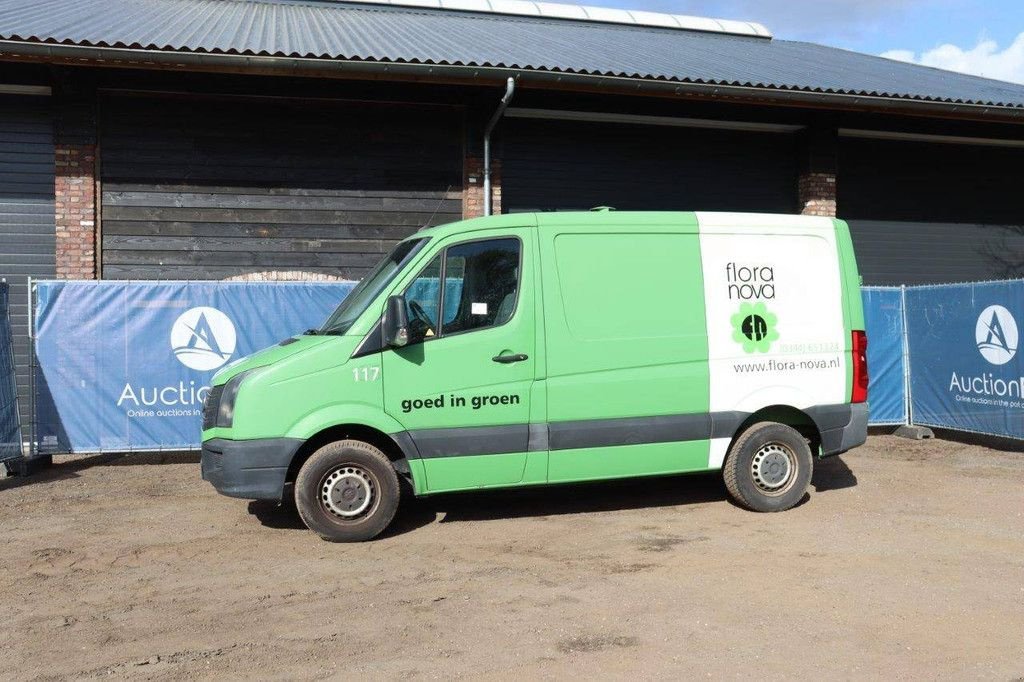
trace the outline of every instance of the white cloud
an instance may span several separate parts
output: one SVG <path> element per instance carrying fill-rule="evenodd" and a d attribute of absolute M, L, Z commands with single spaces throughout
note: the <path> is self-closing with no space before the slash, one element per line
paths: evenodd
<path fill-rule="evenodd" d="M 974 48 L 966 49 L 950 44 L 945 44 L 917 55 L 910 50 L 892 50 L 882 53 L 882 57 L 1012 82 L 1024 84 L 1024 33 L 1020 33 L 1010 46 L 1001 51 L 996 41 L 984 40 L 978 43 Z"/>

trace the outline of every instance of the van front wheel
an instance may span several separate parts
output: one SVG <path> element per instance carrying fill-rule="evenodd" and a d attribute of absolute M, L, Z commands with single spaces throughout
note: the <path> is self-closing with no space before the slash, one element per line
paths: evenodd
<path fill-rule="evenodd" d="M 357 542 L 371 539 L 383 531 L 392 521 L 399 503 L 400 491 L 397 475 L 391 463 L 383 452 L 368 443 L 355 440 L 343 440 L 326 445 L 318 450 L 305 462 L 298 475 L 295 486 L 296 507 L 306 526 L 326 540 L 334 542 Z"/>
<path fill-rule="evenodd" d="M 796 505 L 806 493 L 813 470 L 813 459 L 809 446 L 801 434 L 789 426 L 772 422 L 761 422 L 748 427 L 731 446 L 723 468 L 723 477 L 730 496 L 740 505 L 752 511 L 765 512 L 784 511 Z"/>

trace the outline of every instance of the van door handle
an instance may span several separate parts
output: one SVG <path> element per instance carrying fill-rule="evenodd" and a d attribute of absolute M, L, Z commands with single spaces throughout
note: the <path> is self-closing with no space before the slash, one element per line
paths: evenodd
<path fill-rule="evenodd" d="M 524 361 L 528 359 L 527 354 L 511 354 L 507 355 L 498 355 L 491 358 L 495 362 L 506 364 Z"/>

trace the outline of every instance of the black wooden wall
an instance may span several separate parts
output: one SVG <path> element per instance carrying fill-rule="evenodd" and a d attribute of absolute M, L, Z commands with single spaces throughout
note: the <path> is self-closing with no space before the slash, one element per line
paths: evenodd
<path fill-rule="evenodd" d="M 10 286 L 10 307 L 19 403 L 24 435 L 29 433 L 30 396 L 29 391 L 30 361 L 28 323 L 29 316 L 27 278 L 54 278 L 55 272 L 54 154 L 53 125 L 50 100 L 46 97 L 0 97 L 0 278 L 6 279 Z"/>
<path fill-rule="evenodd" d="M 162 279 L 218 279 L 252 272 L 295 270 L 358 279 L 398 241 L 423 225 L 447 222 L 461 218 L 461 112 L 445 107 L 354 104 L 320 100 L 143 98 L 122 96 L 105 98 L 101 106 L 102 270 L 103 278 Z"/>
<path fill-rule="evenodd" d="M 604 204 L 622 210 L 676 210 L 796 212 L 797 163 L 796 142 L 791 134 L 742 132 L 661 126 L 525 119 L 507 119 L 502 123 L 503 157 L 503 210 L 507 212 L 542 210 L 584 210 Z"/>
<path fill-rule="evenodd" d="M 838 216 L 849 221 L 860 270 L 866 284 L 919 284 L 1024 277 L 1024 148 L 843 138 L 839 145 Z"/>

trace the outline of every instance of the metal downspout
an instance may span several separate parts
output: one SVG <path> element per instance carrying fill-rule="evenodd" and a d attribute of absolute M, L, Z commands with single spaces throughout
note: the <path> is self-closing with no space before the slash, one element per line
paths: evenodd
<path fill-rule="evenodd" d="M 515 89 L 515 78 L 509 77 L 506 83 L 506 89 L 498 107 L 488 123 L 484 133 L 483 144 L 484 161 L 483 180 L 484 205 L 483 210 L 484 216 L 490 216 L 492 211 L 491 172 L 491 161 L 490 140 L 494 128 L 508 106 L 513 96 Z"/>

